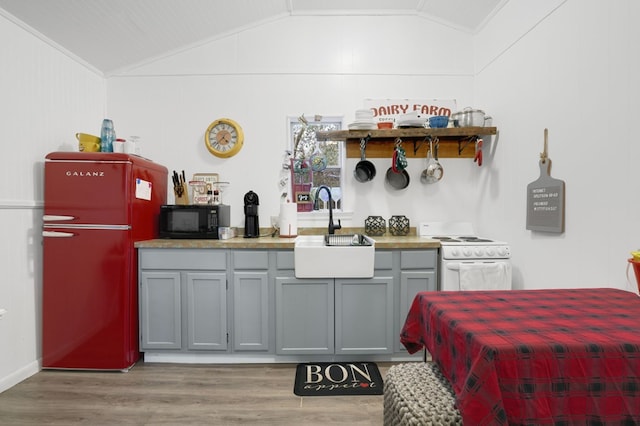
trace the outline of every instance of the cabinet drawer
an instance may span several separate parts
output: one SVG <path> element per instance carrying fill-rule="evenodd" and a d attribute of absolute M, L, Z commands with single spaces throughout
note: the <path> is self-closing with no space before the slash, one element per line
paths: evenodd
<path fill-rule="evenodd" d="M 265 270 L 269 268 L 269 257 L 267 251 L 238 250 L 233 252 L 233 270 L 252 269 L 263 269 Z"/>
<path fill-rule="evenodd" d="M 375 253 L 374 265 L 374 269 L 379 270 L 389 270 L 393 268 L 393 251 L 380 251 L 376 250 Z"/>
<path fill-rule="evenodd" d="M 197 249 L 139 249 L 139 268 L 144 269 L 164 270 L 169 269 L 192 270 L 226 270 L 227 266 L 227 252 L 223 250 Z"/>
<path fill-rule="evenodd" d="M 437 259 L 437 250 L 405 250 L 401 252 L 401 257 L 400 261 L 401 265 L 401 269 L 431 269 L 436 267 Z"/>
<path fill-rule="evenodd" d="M 276 254 L 276 268 L 279 270 L 293 270 L 295 266 L 294 259 L 294 251 L 278 251 Z"/>

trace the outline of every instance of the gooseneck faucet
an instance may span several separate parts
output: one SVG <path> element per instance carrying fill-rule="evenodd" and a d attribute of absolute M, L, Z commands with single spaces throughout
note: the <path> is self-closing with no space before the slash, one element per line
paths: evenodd
<path fill-rule="evenodd" d="M 341 222 L 339 219 L 337 225 L 334 225 L 333 219 L 332 204 L 332 197 L 331 193 L 330 188 L 325 185 L 322 185 L 316 190 L 314 206 L 314 209 L 318 209 L 318 202 L 320 198 L 320 192 L 324 189 L 328 195 L 329 213 L 328 234 L 335 234 L 335 229 L 341 229 Z"/>

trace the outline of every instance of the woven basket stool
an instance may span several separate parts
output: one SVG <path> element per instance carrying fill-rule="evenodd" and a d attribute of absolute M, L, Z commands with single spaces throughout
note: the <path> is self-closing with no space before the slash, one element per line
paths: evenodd
<path fill-rule="evenodd" d="M 450 385 L 434 362 L 414 362 L 394 365 L 389 368 L 384 381 L 384 426 L 425 425 L 462 425 L 462 419 L 460 413 L 455 406 L 455 395 Z"/>

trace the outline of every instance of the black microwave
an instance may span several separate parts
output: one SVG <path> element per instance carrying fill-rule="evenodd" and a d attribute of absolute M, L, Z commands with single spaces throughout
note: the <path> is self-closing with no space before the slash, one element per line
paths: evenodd
<path fill-rule="evenodd" d="M 230 227 L 230 205 L 220 205 L 162 205 L 160 210 L 159 231 L 160 238 L 188 239 L 219 239 L 218 229 L 222 227 Z"/>

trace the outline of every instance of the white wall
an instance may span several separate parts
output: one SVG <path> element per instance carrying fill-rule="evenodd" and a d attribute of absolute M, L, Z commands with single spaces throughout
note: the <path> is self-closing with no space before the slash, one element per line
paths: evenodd
<path fill-rule="evenodd" d="M 632 0 L 546 1 L 539 4 L 538 14 L 532 12 L 532 2 L 509 2 L 476 39 L 479 54 L 476 59 L 475 99 L 490 111 L 500 132 L 493 165 L 480 176 L 481 185 L 476 188 L 475 201 L 476 221 L 481 230 L 509 241 L 512 245 L 515 285 L 519 288 L 560 287 L 610 287 L 627 288 L 625 272 L 630 251 L 640 247 L 640 202 L 636 186 L 640 146 L 632 130 L 634 121 L 627 118 L 640 96 L 640 83 L 637 78 L 640 62 L 640 53 L 635 45 L 640 36 L 637 22 L 640 17 L 640 4 Z M 549 155 L 552 161 L 551 175 L 566 182 L 566 230 L 563 235 L 526 231 L 526 185 L 539 177 L 539 155 L 543 148 L 543 128 L 549 128 Z M 532 16 L 543 16 L 550 13 L 534 27 L 521 26 Z M 505 33 L 513 36 L 512 40 L 501 39 Z"/>
<path fill-rule="evenodd" d="M 462 105 L 471 104 L 473 73 L 472 36 L 418 17 L 362 17 L 296 16 L 277 21 L 214 41 L 108 80 L 108 108 L 119 135 L 141 135 L 141 153 L 173 169 L 185 170 L 188 175 L 198 172 L 215 172 L 231 183 L 224 200 L 232 206 L 233 226 L 244 226 L 243 195 L 253 189 L 260 197 L 260 224 L 269 226 L 269 216 L 279 214 L 278 176 L 287 139 L 286 117 L 302 114 L 344 115 L 347 123 L 354 120 L 355 109 L 362 108 L 365 98 L 455 99 Z M 384 176 L 391 159 L 374 159 L 379 174 L 373 182 L 365 184 L 355 182 L 352 171 L 357 161 L 352 159 L 347 162 L 346 174 L 345 209 L 353 211 L 352 223 L 343 222 L 343 226 L 364 226 L 364 219 L 371 214 L 389 217 L 393 214 L 405 214 L 414 222 L 453 216 L 464 219 L 470 216 L 471 199 L 467 197 L 467 178 L 473 167 L 469 160 L 443 160 L 447 178 L 446 185 L 424 186 L 418 180 L 427 160 L 409 160 L 413 183 L 405 192 L 385 189 Z M 228 159 L 213 157 L 204 146 L 204 132 L 211 121 L 227 116 L 240 123 L 245 133 L 245 145 L 237 155 Z"/>
<path fill-rule="evenodd" d="M 0 158 L 0 221 L 3 225 L 3 235 L 0 241 L 0 267 L 3 277 L 0 281 L 0 308 L 7 311 L 0 321 L 0 392 L 38 371 L 41 354 L 41 302 L 42 288 L 41 243 L 43 184 L 43 160 L 48 152 L 59 150 L 73 150 L 77 145 L 74 134 L 78 132 L 95 132 L 99 130 L 106 102 L 104 79 L 43 41 L 23 29 L 7 16 L 0 14 L 0 38 L 2 42 L 0 53 L 0 108 L 3 154 Z"/>

